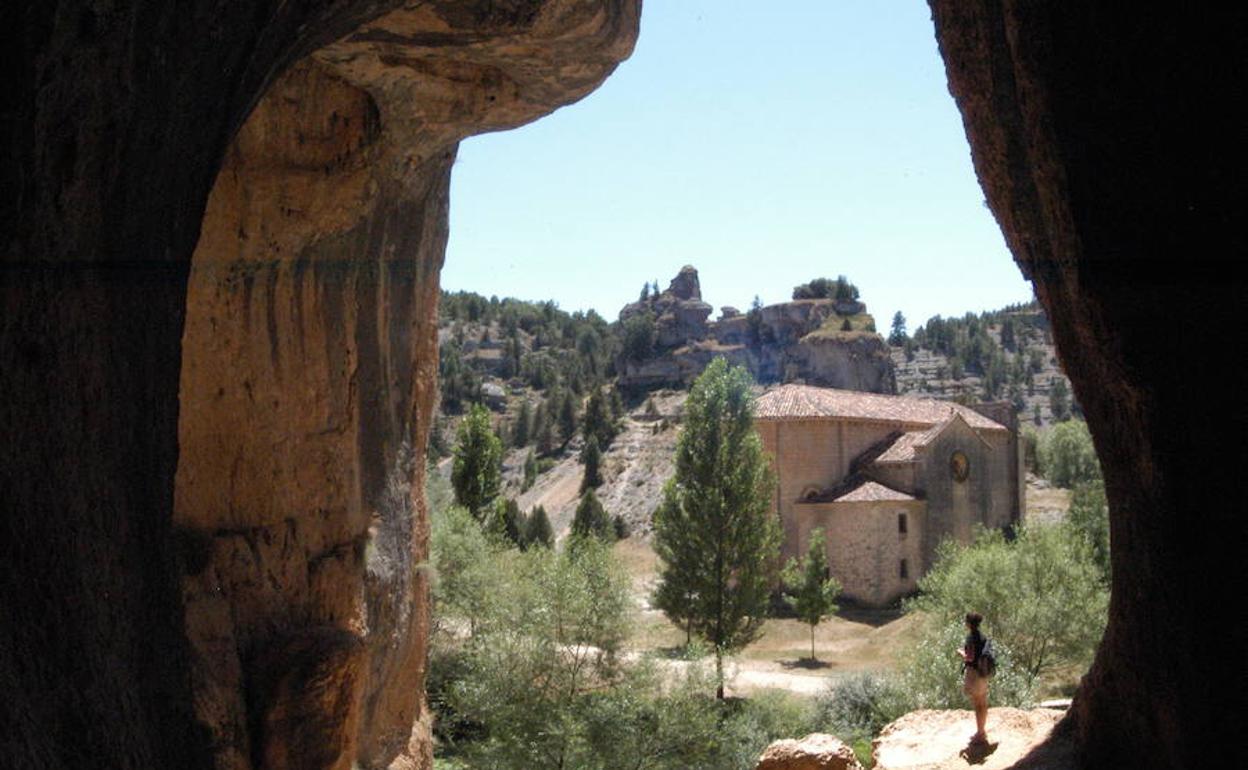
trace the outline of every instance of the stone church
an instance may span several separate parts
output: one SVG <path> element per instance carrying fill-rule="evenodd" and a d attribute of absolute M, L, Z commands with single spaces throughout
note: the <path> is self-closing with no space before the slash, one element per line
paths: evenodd
<path fill-rule="evenodd" d="M 952 402 L 788 384 L 771 390 L 757 400 L 755 421 L 766 450 L 771 454 L 777 481 L 773 510 L 781 517 L 784 533 L 782 558 L 799 557 L 807 551 L 810 531 L 823 528 L 831 572 L 842 583 L 844 596 L 869 606 L 882 606 L 916 589 L 918 578 L 931 567 L 938 544 L 949 536 L 968 543 L 976 524 L 1001 529 L 1019 521 L 1023 507 L 1022 469 L 1016 418 L 1007 402 L 964 406 Z"/>

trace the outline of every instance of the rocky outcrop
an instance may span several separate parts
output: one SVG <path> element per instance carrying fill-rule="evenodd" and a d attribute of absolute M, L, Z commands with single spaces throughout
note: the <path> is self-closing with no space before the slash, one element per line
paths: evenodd
<path fill-rule="evenodd" d="M 686 265 L 663 293 L 625 306 L 619 316 L 621 322 L 647 312 L 656 322 L 656 354 L 640 362 L 623 357 L 616 361 L 619 386 L 628 389 L 650 389 L 658 387 L 688 387 L 714 357 L 726 358 L 731 364 L 745 366 L 760 382 L 803 382 L 831 387 L 890 393 L 895 391 L 892 361 L 885 341 L 877 335 L 865 305 L 855 300 L 803 299 L 763 307 L 755 321 L 731 307 L 723 307 L 720 320 L 708 323 L 711 307 L 702 301 L 697 269 Z"/>
<path fill-rule="evenodd" d="M 883 393 L 895 393 L 895 382 L 890 350 L 886 343 L 878 334 L 863 332 L 853 332 L 834 335 L 810 334 L 802 338 L 789 352 L 789 357 L 796 368 L 797 376 L 809 383 L 835 388 Z"/>
<path fill-rule="evenodd" d="M 1063 714 L 1061 710 L 1042 709 L 991 708 L 985 726 L 990 741 L 986 744 L 970 744 L 969 739 L 975 731 L 975 713 L 967 710 L 923 710 L 910 713 L 886 726 L 871 745 L 876 770 L 962 770 L 970 765 L 992 770 L 1065 770 L 1074 766 L 1073 745 L 1068 736 L 1050 737 Z"/>
<path fill-rule="evenodd" d="M 3 18 L 30 58 L 3 97 L 5 151 L 12 153 L 18 186 L 4 196 L 3 344 L 5 533 L 0 572 L 6 598 L 0 657 L 7 763 L 16 767 L 428 767 L 430 747 L 422 698 L 428 607 L 423 562 L 428 534 L 420 491 L 424 444 L 436 383 L 434 316 L 446 231 L 447 186 L 458 140 L 468 134 L 517 126 L 589 93 L 627 55 L 635 38 L 640 3 L 626 0 L 535 0 L 523 2 L 336 3 L 134 5 L 46 5 Z"/>
<path fill-rule="evenodd" d="M 708 335 L 707 319 L 714 309 L 702 300 L 697 270 L 691 266 L 685 266 L 672 280 L 666 290 L 661 293 L 625 306 L 620 312 L 620 320 L 625 321 L 637 315 L 648 314 L 655 319 L 658 345 L 662 348 L 672 348 L 703 339 Z"/>
<path fill-rule="evenodd" d="M 754 770 L 863 770 L 851 748 L 832 735 L 820 733 L 813 733 L 799 740 L 786 739 L 773 742 L 764 750 Z"/>

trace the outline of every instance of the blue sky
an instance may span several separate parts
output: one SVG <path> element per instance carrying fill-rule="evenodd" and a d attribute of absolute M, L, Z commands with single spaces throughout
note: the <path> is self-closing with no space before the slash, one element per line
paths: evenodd
<path fill-rule="evenodd" d="M 921 0 L 645 0 L 637 49 L 598 90 L 581 101 L 520 129 L 470 138 L 460 148 L 451 185 L 451 231 L 442 286 L 527 299 L 554 299 L 566 310 L 594 308 L 611 321 L 650 279 L 664 287 L 684 263 L 698 267 L 705 301 L 745 309 L 756 294 L 767 304 L 788 299 L 793 286 L 815 277 L 845 274 L 857 285 L 882 330 L 899 309 L 913 328 L 929 317 L 989 309 L 1031 298 L 1031 288 L 1014 265 L 974 175 L 962 123 L 946 84 L 927 5 Z"/>

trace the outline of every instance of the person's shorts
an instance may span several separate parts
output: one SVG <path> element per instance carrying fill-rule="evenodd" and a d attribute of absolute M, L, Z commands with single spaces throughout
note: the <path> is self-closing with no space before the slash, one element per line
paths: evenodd
<path fill-rule="evenodd" d="M 982 676 L 972 668 L 967 668 L 964 674 L 963 690 L 970 698 L 983 698 L 987 696 L 988 692 L 988 679 Z"/>

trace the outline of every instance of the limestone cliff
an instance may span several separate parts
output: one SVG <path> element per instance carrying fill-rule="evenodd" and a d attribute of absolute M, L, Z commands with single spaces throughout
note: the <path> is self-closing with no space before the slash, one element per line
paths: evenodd
<path fill-rule="evenodd" d="M 874 323 L 864 304 L 855 300 L 801 299 L 762 307 L 753 317 L 740 314 L 735 308 L 726 306 L 719 321 L 707 321 L 713 308 L 702 300 L 699 276 L 694 266 L 684 266 L 665 291 L 624 306 L 618 315 L 621 322 L 647 313 L 655 325 L 655 348 L 652 354 L 639 359 L 622 355 L 616 362 L 619 386 L 628 389 L 647 389 L 666 386 L 687 387 L 715 357 L 726 358 L 731 364 L 745 366 L 759 382 L 802 382 L 830 387 L 889 393 L 896 389 L 889 348 L 874 329 Z"/>

